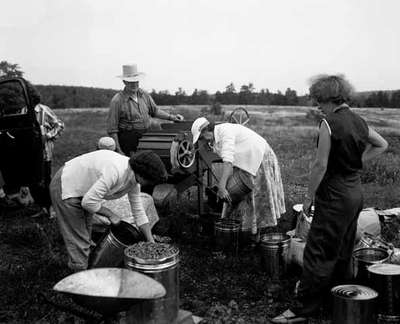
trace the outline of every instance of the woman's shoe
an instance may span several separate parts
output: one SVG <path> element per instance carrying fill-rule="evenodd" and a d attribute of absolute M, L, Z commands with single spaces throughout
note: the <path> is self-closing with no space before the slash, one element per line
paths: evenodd
<path fill-rule="evenodd" d="M 288 309 L 278 316 L 274 317 L 275 318 L 270 319 L 270 322 L 277 324 L 294 323 L 300 324 L 301 323 L 308 323 L 308 319 L 304 317 L 298 316 L 295 314 L 289 309 Z"/>

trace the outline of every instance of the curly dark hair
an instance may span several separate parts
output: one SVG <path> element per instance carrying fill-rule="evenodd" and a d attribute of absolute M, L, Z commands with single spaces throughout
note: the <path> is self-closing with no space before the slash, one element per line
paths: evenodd
<path fill-rule="evenodd" d="M 152 151 L 148 150 L 149 151 L 141 151 L 136 153 L 132 155 L 129 161 L 130 166 L 135 173 L 136 174 L 153 183 L 153 184 L 157 184 L 165 182 L 168 178 L 168 174 L 165 166 L 161 159 L 157 154 Z"/>
<path fill-rule="evenodd" d="M 310 81 L 311 85 L 309 90 L 310 92 L 310 97 L 321 103 L 326 103 L 331 102 L 335 104 L 341 104 L 349 101 L 351 98 L 354 91 L 353 87 L 345 77 L 344 75 L 329 75 L 324 74 L 313 77 Z"/>

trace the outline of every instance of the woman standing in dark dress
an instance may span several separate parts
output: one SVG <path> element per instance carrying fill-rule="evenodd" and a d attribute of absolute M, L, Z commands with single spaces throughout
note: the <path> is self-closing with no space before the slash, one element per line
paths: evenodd
<path fill-rule="evenodd" d="M 351 110 L 347 104 L 352 93 L 352 87 L 344 77 L 335 75 L 331 76 L 322 75 L 313 79 L 310 89 L 310 95 L 318 104 L 325 117 L 320 124 L 316 158 L 311 171 L 307 196 L 303 205 L 305 210 L 309 210 L 311 203 L 315 203 L 315 212 L 304 251 L 303 270 L 302 276 L 298 285 L 298 293 L 297 297 L 300 306 L 292 311 L 288 310 L 271 321 L 275 323 L 299 323 L 320 309 L 324 294 L 328 293 L 331 287 L 340 283 L 345 283 L 352 278 L 351 259 L 357 226 L 358 217 L 363 205 L 363 201 L 360 177 L 360 172 L 364 162 L 379 155 L 385 151 L 388 143 L 359 116 Z"/>

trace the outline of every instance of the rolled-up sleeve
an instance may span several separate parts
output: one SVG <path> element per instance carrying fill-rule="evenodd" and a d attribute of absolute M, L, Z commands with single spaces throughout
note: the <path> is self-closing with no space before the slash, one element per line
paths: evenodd
<path fill-rule="evenodd" d="M 109 193 L 111 188 L 118 182 L 118 173 L 116 169 L 112 168 L 107 168 L 109 169 L 104 170 L 99 178 L 91 187 L 83 197 L 81 204 L 83 208 L 91 213 L 95 213 L 99 211 L 104 201 L 104 197 Z"/>
<path fill-rule="evenodd" d="M 132 214 L 134 219 L 137 226 L 140 226 L 149 222 L 148 218 L 145 212 L 140 194 L 140 185 L 138 184 L 134 184 L 131 189 L 128 193 L 128 197 L 131 207 Z"/>
<path fill-rule="evenodd" d="M 110 134 L 117 133 L 119 129 L 119 120 L 121 105 L 120 101 L 117 96 L 114 96 L 110 103 L 110 104 L 107 121 L 107 133 Z"/>
<path fill-rule="evenodd" d="M 221 149 L 220 150 L 220 156 L 223 161 L 224 162 L 228 162 L 233 163 L 234 161 L 235 147 L 235 137 L 234 133 L 230 130 L 223 130 L 220 134 Z"/>

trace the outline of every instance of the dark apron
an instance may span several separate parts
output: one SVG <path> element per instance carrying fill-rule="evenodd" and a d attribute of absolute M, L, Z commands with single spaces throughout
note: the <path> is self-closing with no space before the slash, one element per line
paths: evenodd
<path fill-rule="evenodd" d="M 306 314 L 311 313 L 317 310 L 321 304 L 323 295 L 329 292 L 329 288 L 335 285 L 347 283 L 352 277 L 351 260 L 356 234 L 358 216 L 362 209 L 363 199 L 359 174 L 343 175 L 325 176 L 316 193 L 314 215 L 304 251 L 303 272 L 299 288 L 298 296 L 303 308 L 297 313 Z"/>

